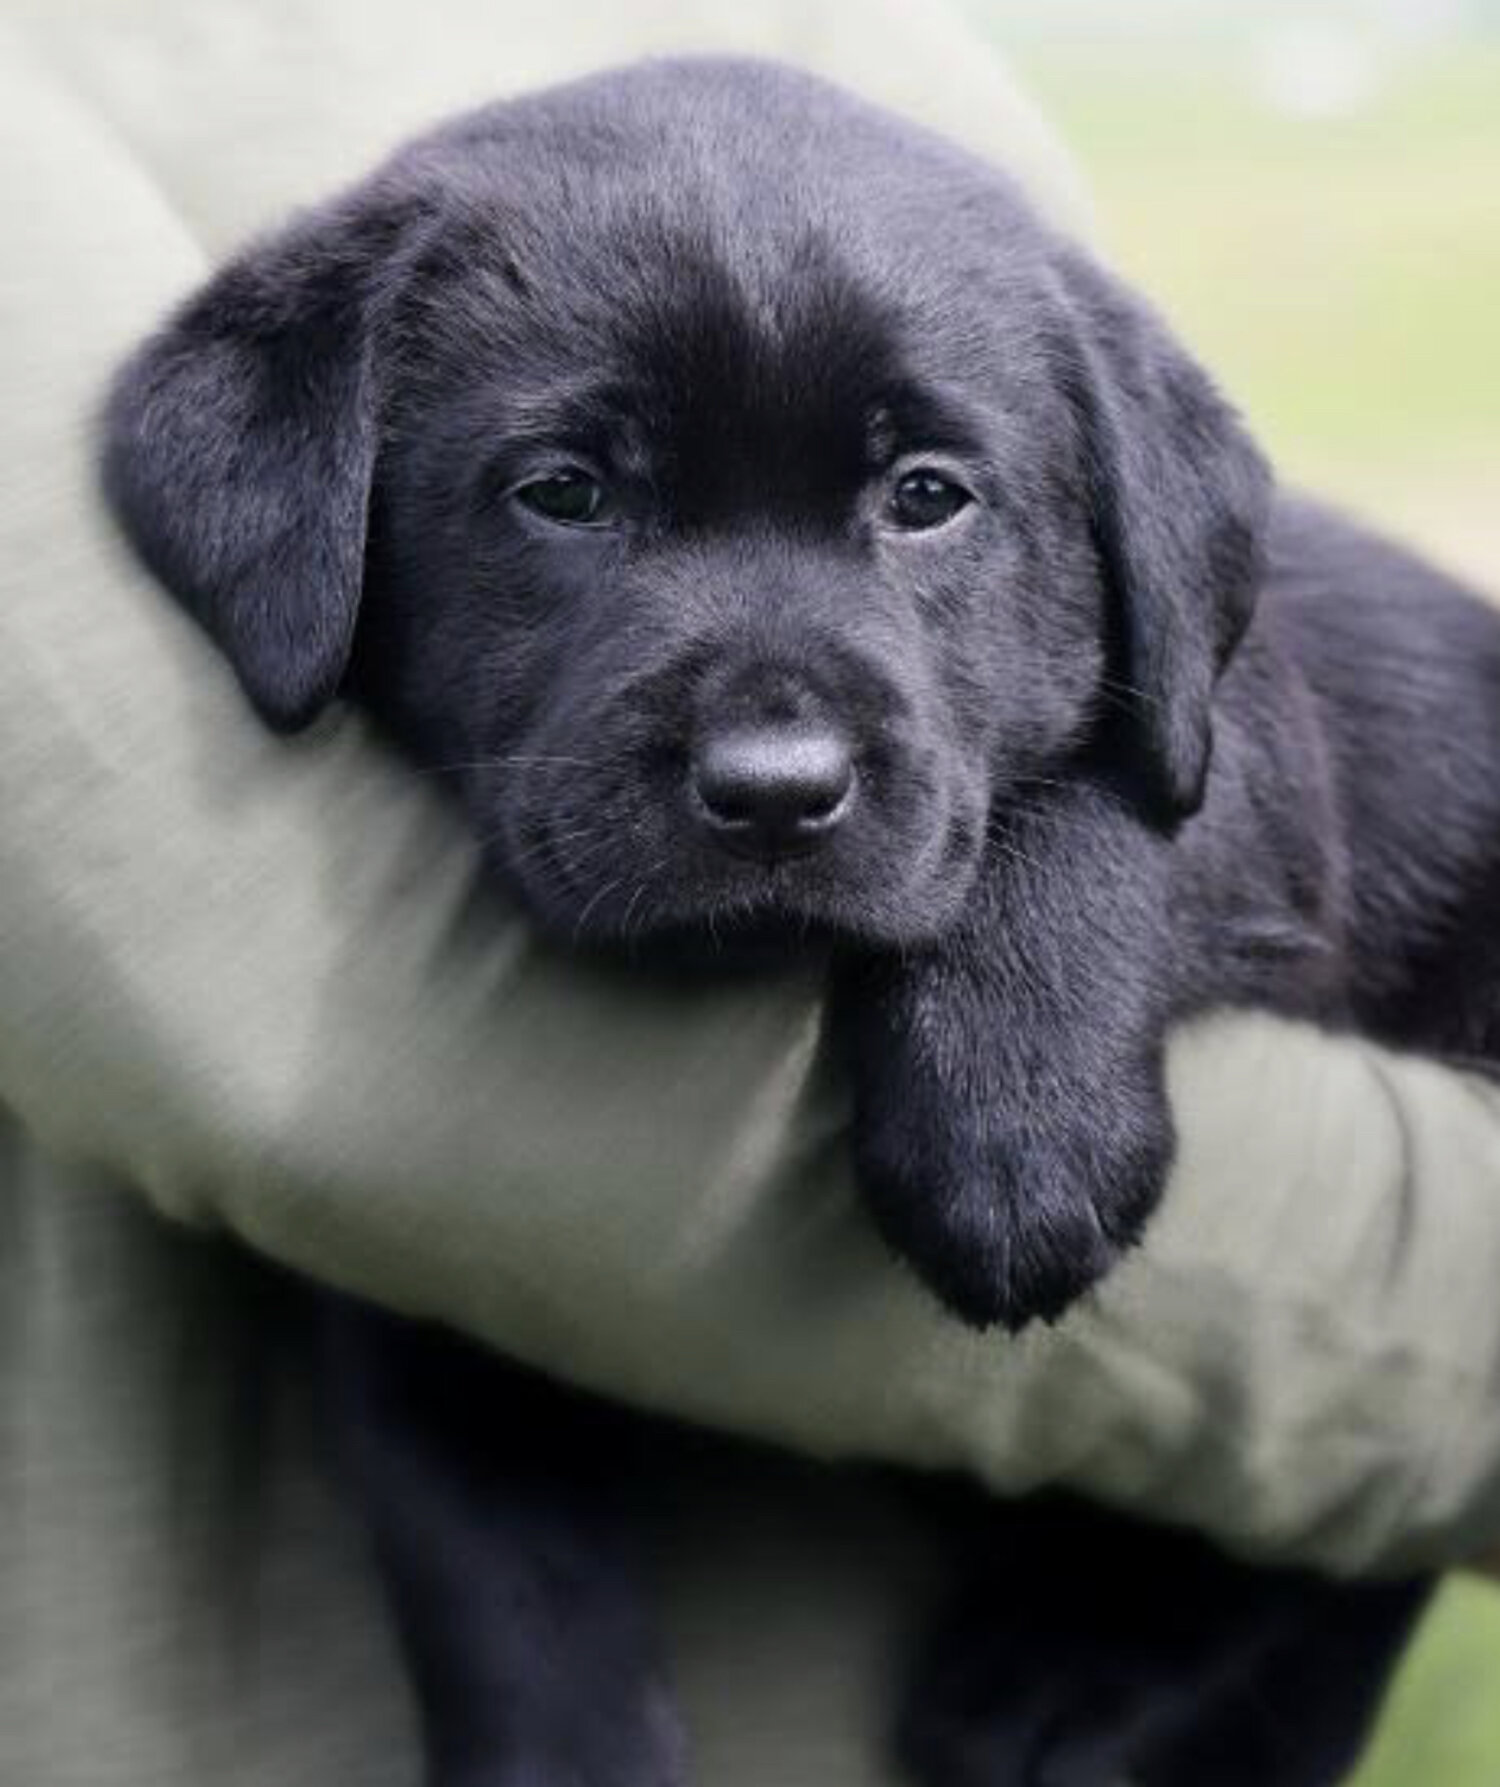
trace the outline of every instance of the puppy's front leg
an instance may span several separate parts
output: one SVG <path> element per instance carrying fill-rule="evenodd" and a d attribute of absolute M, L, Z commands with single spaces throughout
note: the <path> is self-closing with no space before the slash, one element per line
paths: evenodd
<path fill-rule="evenodd" d="M 516 1369 L 441 1329 L 407 1320 L 350 1299 L 320 1293 L 329 1406 L 348 1475 L 367 1515 L 417 1691 L 429 1787 L 678 1787 L 685 1778 L 683 1743 L 635 1584 L 619 1483 L 631 1418 Z"/>
<path fill-rule="evenodd" d="M 974 896 L 961 924 L 927 952 L 853 964 L 841 987 L 843 1017 L 856 1065 L 856 1169 L 881 1232 L 957 1315 L 978 1326 L 1055 1318 L 1103 1275 L 1139 1232 L 1161 1191 L 1172 1156 L 1173 1134 L 1164 1087 L 1164 1038 L 1174 967 L 1167 945 L 1168 842 L 1147 831 L 1106 794 L 1083 788 L 996 824 Z"/>

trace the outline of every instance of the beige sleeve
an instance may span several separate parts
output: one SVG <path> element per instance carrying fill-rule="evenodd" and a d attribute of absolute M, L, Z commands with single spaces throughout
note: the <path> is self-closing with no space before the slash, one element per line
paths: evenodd
<path fill-rule="evenodd" d="M 0 510 L 0 1097 L 52 1151 L 105 1164 L 173 1218 L 225 1228 L 272 1255 L 396 1304 L 442 1314 L 518 1355 L 617 1394 L 808 1451 L 970 1467 L 1001 1491 L 1052 1480 L 1207 1527 L 1235 1543 L 1350 1566 L 1453 1555 L 1500 1529 L 1500 1093 L 1460 1076 L 1256 1018 L 1215 1023 L 1182 1040 L 1174 1070 L 1183 1162 L 1148 1248 L 1061 1329 L 1012 1342 L 960 1332 L 873 1241 L 845 1167 L 845 1092 L 824 1055 L 816 988 L 795 981 L 673 997 L 559 959 L 478 886 L 467 838 L 429 791 L 346 721 L 290 745 L 261 734 L 203 641 L 126 559 L 99 512 L 90 475 L 90 409 L 114 359 L 233 233 L 360 163 L 394 128 L 543 70 L 529 8 L 451 7 L 446 32 L 396 22 L 416 10 L 329 0 L 299 9 L 180 4 L 11 8 L 4 127 L 6 491 Z M 1062 165 L 1005 79 L 943 14 L 892 4 L 788 8 L 785 42 L 1054 173 Z M 730 8 L 692 10 L 693 31 L 738 40 L 743 28 Z M 671 42 L 688 15 L 663 14 L 646 42 Z M 599 59 L 621 46 L 599 0 Z"/>

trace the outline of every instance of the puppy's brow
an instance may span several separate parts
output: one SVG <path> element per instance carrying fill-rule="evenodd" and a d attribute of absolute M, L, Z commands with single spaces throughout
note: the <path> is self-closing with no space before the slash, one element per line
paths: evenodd
<path fill-rule="evenodd" d="M 867 412 L 865 424 L 866 453 L 872 465 L 884 469 L 903 453 L 920 449 L 932 449 L 970 456 L 985 456 L 989 431 L 967 398 L 936 386 L 911 382 L 889 392 L 877 400 Z"/>
<path fill-rule="evenodd" d="M 552 431 L 577 432 L 617 426 L 634 412 L 629 394 L 616 384 L 601 382 L 594 377 L 560 375 L 542 384 L 507 382 L 497 394 L 497 404 L 509 428 L 519 433 L 542 434 Z"/>
<path fill-rule="evenodd" d="M 646 474 L 651 458 L 640 406 L 622 387 L 579 380 L 561 379 L 555 383 L 527 388 L 505 387 L 495 395 L 493 460 L 503 463 L 555 452 L 573 451 L 609 464 L 628 474 Z"/>
<path fill-rule="evenodd" d="M 616 469 L 627 478 L 650 484 L 656 462 L 647 427 L 639 415 L 623 411 L 618 417 L 610 445 L 612 459 Z"/>
<path fill-rule="evenodd" d="M 886 403 L 877 403 L 867 413 L 865 430 L 866 456 L 871 464 L 880 467 L 890 464 L 897 456 L 900 444 L 899 434 L 893 414 Z"/>

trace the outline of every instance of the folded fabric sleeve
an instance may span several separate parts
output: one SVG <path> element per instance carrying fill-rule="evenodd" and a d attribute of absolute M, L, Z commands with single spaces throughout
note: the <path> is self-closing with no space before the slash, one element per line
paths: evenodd
<path fill-rule="evenodd" d="M 0 625 L 0 1099 L 54 1159 L 94 1164 L 178 1221 L 227 1231 L 282 1261 L 405 1308 L 440 1315 L 513 1354 L 604 1391 L 811 1453 L 964 1468 L 1005 1493 L 1052 1481 L 1215 1532 L 1231 1544 L 1353 1570 L 1451 1558 L 1500 1531 L 1500 1092 L 1474 1078 L 1250 1015 L 1208 1022 L 1180 1039 L 1173 1066 L 1182 1160 L 1149 1244 L 1067 1322 L 1014 1340 L 962 1331 L 878 1247 L 850 1182 L 845 1088 L 825 1046 L 817 986 L 801 980 L 673 993 L 559 956 L 480 883 L 466 832 L 440 796 L 344 717 L 290 744 L 261 731 L 210 648 L 126 556 L 94 496 L 90 418 L 112 363 L 234 236 L 349 173 L 420 118 L 550 72 L 541 9 L 449 6 L 441 32 L 398 8 L 333 0 L 295 9 L 179 5 L 11 9 L 5 69 L 5 544 Z M 942 13 L 890 6 L 837 33 L 838 6 L 763 13 L 757 42 L 836 70 L 1016 161 L 1062 211 L 1072 185 L 1008 80 Z M 569 12 L 587 61 L 625 51 L 603 1 Z M 652 29 L 632 14 L 631 45 L 712 38 L 668 7 Z"/>

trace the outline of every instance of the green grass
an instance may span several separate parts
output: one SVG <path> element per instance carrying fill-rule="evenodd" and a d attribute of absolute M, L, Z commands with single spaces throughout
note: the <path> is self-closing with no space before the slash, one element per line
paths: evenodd
<path fill-rule="evenodd" d="M 1494 1787 L 1500 1780 L 1500 1589 L 1472 1578 L 1455 1578 L 1445 1585 L 1402 1669 L 1371 1750 L 1350 1787 Z"/>
<path fill-rule="evenodd" d="M 1288 475 L 1366 510 L 1500 587 L 1500 42 L 1485 39 L 1410 60 L 1364 109 L 1346 118 L 1313 122 L 1275 113 L 1257 96 L 1240 54 L 1208 44 L 1175 56 L 1169 48 L 1064 46 L 1024 39 L 1017 60 L 1082 161 L 1097 200 L 1102 241 L 1119 265 L 1156 298 L 1248 412 Z"/>

